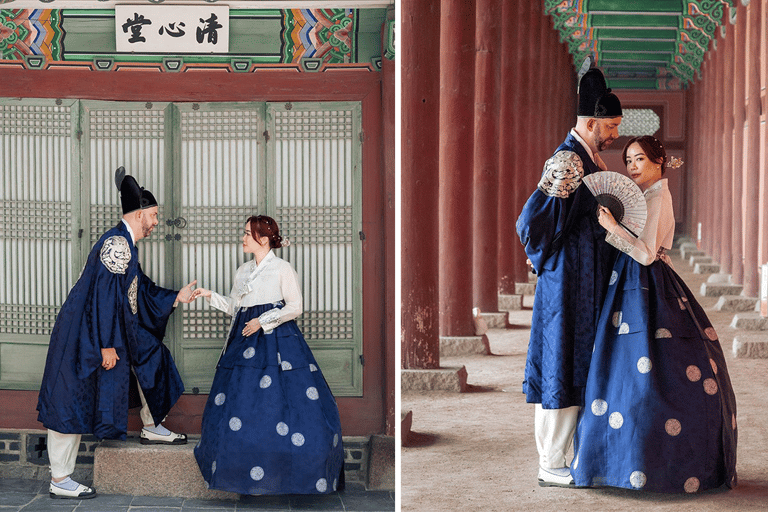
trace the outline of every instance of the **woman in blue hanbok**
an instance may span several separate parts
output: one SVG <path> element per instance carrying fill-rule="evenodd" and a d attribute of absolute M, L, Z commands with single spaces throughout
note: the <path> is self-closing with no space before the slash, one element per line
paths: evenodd
<path fill-rule="evenodd" d="M 201 288 L 195 291 L 209 300 L 210 305 L 234 316 L 226 345 L 218 363 L 210 394 L 203 415 L 201 439 L 194 452 L 203 477 L 211 488 L 243 494 L 312 494 L 333 492 L 343 484 L 343 453 L 340 420 L 336 402 L 310 350 L 294 320 L 302 311 L 302 300 L 297 274 L 289 263 L 275 256 L 271 249 L 284 245 L 277 224 L 272 218 L 260 215 L 247 219 L 242 248 L 255 256 L 237 270 L 231 295 L 225 296 Z"/>
<path fill-rule="evenodd" d="M 621 251 L 614 265 L 607 294 L 596 331 L 595 344 L 586 388 L 585 405 L 578 423 L 572 472 L 576 486 L 609 486 L 673 493 L 694 492 L 726 485 L 732 488 L 736 483 L 736 449 L 737 439 L 736 404 L 723 353 L 714 328 L 686 285 L 671 267 L 665 252 L 672 244 L 675 226 L 670 192 L 662 176 L 667 157 L 664 148 L 656 138 L 646 136 L 630 139 L 623 152 L 628 173 L 644 193 L 648 206 L 647 223 L 638 239 L 616 223 L 607 208 L 599 207 L 599 221 L 607 231 L 606 240 Z"/>

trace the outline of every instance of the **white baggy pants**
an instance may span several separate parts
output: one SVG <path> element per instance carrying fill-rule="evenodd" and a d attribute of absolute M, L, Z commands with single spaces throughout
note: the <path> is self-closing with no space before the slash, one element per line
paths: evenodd
<path fill-rule="evenodd" d="M 51 471 L 51 477 L 58 480 L 73 474 L 82 434 L 68 434 L 62 433 L 49 429 L 47 439 L 47 447 Z M 140 416 L 144 425 L 154 425 L 154 420 L 146 402 L 144 395 L 139 385 L 139 393 L 142 405 L 140 412 Z"/>
<path fill-rule="evenodd" d="M 534 429 L 536 444 L 539 456 L 539 463 L 542 468 L 561 468 L 566 466 L 566 457 L 572 443 L 577 424 L 580 407 L 576 406 L 560 409 L 543 409 L 541 404 L 535 404 Z"/>

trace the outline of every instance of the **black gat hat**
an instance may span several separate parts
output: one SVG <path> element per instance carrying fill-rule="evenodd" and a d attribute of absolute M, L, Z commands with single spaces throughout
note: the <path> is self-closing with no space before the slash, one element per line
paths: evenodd
<path fill-rule="evenodd" d="M 621 104 L 617 96 L 608 87 L 602 72 L 596 68 L 591 68 L 582 76 L 579 82 L 579 93 L 578 110 L 577 115 L 581 117 L 610 118 L 623 116 L 622 111 Z"/>
<path fill-rule="evenodd" d="M 120 192 L 120 196 L 123 214 L 127 214 L 136 210 L 150 208 L 158 205 L 157 201 L 152 193 L 140 186 L 132 176 L 126 174 L 124 167 L 122 166 L 115 171 L 115 184 Z"/>

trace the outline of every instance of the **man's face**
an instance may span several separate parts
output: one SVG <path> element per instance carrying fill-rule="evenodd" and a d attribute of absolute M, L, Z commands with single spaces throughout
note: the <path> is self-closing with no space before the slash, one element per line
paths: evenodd
<path fill-rule="evenodd" d="M 601 119 L 596 119 L 596 123 L 593 132 L 593 142 L 598 151 L 604 151 L 610 146 L 612 142 L 618 138 L 618 128 L 621 123 L 622 117 L 613 117 L 615 118 Z"/>
<path fill-rule="evenodd" d="M 145 238 L 149 236 L 156 225 L 159 223 L 158 218 L 158 207 L 157 206 L 142 210 L 141 221 L 142 238 Z"/>

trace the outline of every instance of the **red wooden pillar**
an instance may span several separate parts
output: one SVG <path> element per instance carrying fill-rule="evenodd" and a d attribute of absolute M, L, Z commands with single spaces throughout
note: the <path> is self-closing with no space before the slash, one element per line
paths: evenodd
<path fill-rule="evenodd" d="M 520 98 L 523 93 L 524 78 L 520 70 L 524 48 L 519 45 L 523 34 L 527 37 L 529 25 L 520 22 L 524 17 L 524 11 L 528 3 L 523 0 L 509 0 L 503 2 L 502 8 L 501 53 L 501 82 L 499 112 L 499 157 L 498 210 L 497 281 L 499 294 L 512 295 L 515 291 L 515 270 L 524 260 L 515 228 L 519 198 L 524 193 L 519 177 L 523 164 L 519 154 L 521 146 L 521 104 Z"/>
<path fill-rule="evenodd" d="M 703 179 L 705 176 L 709 176 L 709 181 L 713 180 L 714 169 L 713 171 L 711 159 L 703 159 L 700 169 L 701 185 L 700 204 L 699 204 L 702 221 L 701 235 L 702 239 L 702 249 L 710 256 L 714 256 L 713 249 L 713 242 L 711 228 L 711 219 L 715 209 L 704 204 L 704 198 L 712 198 L 711 193 L 706 195 L 704 187 L 705 183 Z M 706 143 L 714 139 L 715 135 L 715 127 L 713 122 L 707 122 L 706 111 L 711 112 L 712 107 L 715 103 L 715 93 L 716 61 L 714 48 L 711 48 L 707 55 L 711 55 L 707 62 L 705 78 L 705 94 L 704 103 L 709 110 L 703 111 L 700 121 L 706 128 L 700 149 L 703 152 L 707 148 Z"/>
<path fill-rule="evenodd" d="M 745 53 L 747 25 L 747 15 L 746 8 L 738 2 L 735 30 L 735 52 L 732 59 L 734 67 L 733 76 L 734 91 L 732 97 L 733 105 L 734 131 L 732 139 L 732 201 L 730 209 L 732 213 L 731 234 L 731 252 L 733 256 L 731 275 L 732 283 L 743 283 L 744 274 L 743 255 L 744 257 L 742 223 L 743 225 L 742 207 L 744 196 L 743 184 L 744 166 L 743 152 L 746 92 L 745 87 Z"/>
<path fill-rule="evenodd" d="M 750 297 L 757 297 L 759 288 L 758 255 L 758 246 L 760 239 L 759 218 L 760 142 L 760 112 L 761 108 L 760 89 L 760 84 L 761 18 L 761 2 L 754 1 L 749 4 L 747 47 L 747 60 L 746 69 L 748 70 L 747 83 L 748 98 L 747 117 L 748 130 L 747 141 L 745 201 L 746 205 L 744 279 L 743 295 Z"/>
<path fill-rule="evenodd" d="M 398 49 L 401 54 L 401 227 L 401 293 L 402 367 L 409 369 L 433 369 L 439 367 L 439 323 L 438 236 L 439 89 L 439 62 L 430 52 L 424 51 L 424 44 L 437 43 L 440 37 L 440 0 L 402 0 L 400 13 L 401 19 Z"/>
<path fill-rule="evenodd" d="M 473 237 L 473 262 L 472 266 L 473 288 L 473 305 L 485 312 L 498 312 L 498 286 L 497 282 L 499 223 L 498 209 L 499 195 L 499 137 L 500 49 L 498 42 L 501 35 L 502 0 L 477 0 L 476 19 L 476 29 L 474 139 L 473 227 L 470 231 Z"/>
<path fill-rule="evenodd" d="M 697 95 L 695 124 L 696 128 L 696 138 L 694 142 L 694 150 L 695 164 L 693 177 L 696 197 L 693 206 L 694 210 L 692 230 L 700 250 L 706 250 L 703 241 L 703 231 L 706 221 L 706 211 L 701 202 L 702 181 L 705 159 L 701 157 L 704 143 L 709 135 L 710 124 L 704 122 L 703 112 L 709 98 L 708 76 L 709 64 L 708 56 L 711 52 L 707 52 L 701 66 L 701 78 L 698 84 Z"/>
<path fill-rule="evenodd" d="M 731 206 L 733 201 L 732 184 L 732 178 L 734 170 L 732 166 L 733 135 L 734 125 L 733 108 L 734 82 L 733 77 L 734 67 L 735 35 L 734 30 L 735 26 L 728 22 L 724 21 L 728 31 L 724 39 L 723 56 L 723 66 L 720 79 L 723 87 L 722 102 L 718 107 L 722 112 L 723 118 L 723 136 L 718 142 L 721 149 L 719 162 L 722 174 L 720 183 L 722 200 L 721 213 L 718 217 L 720 221 L 720 229 L 719 234 L 721 250 L 720 273 L 730 274 L 732 269 L 732 221 L 733 215 Z M 724 18 L 729 15 L 725 14 Z"/>
<path fill-rule="evenodd" d="M 724 117 L 723 102 L 725 79 L 724 67 L 725 61 L 725 39 L 718 36 L 712 77 L 714 81 L 715 96 L 713 105 L 714 109 L 714 135 L 712 140 L 712 183 L 717 184 L 712 189 L 713 200 L 712 204 L 713 208 L 710 217 L 711 224 L 712 252 L 713 258 L 722 265 L 723 259 L 723 253 L 725 249 L 720 238 L 722 227 L 721 215 L 724 204 L 722 187 L 723 179 L 722 159 L 720 154 L 722 150 L 722 141 L 725 136 L 723 128 Z M 717 33 L 721 32 L 718 26 Z M 727 77 L 729 81 L 732 77 Z"/>
<path fill-rule="evenodd" d="M 765 121 L 768 116 L 764 114 L 761 117 L 761 143 L 760 170 L 761 174 L 760 187 L 760 205 L 759 209 L 761 217 L 759 222 L 760 240 L 759 244 L 758 263 L 763 264 L 768 263 L 768 150 L 768 142 Z M 765 68 L 768 64 L 765 60 L 768 50 L 768 30 L 761 30 L 761 44 L 763 51 L 761 54 L 761 66 Z M 758 14 L 759 22 L 763 27 L 768 21 L 768 9 L 761 8 L 758 13 L 750 14 L 750 16 Z M 761 78 L 761 88 L 767 87 L 764 74 Z"/>
<path fill-rule="evenodd" d="M 395 260 L 395 230 L 400 228 L 395 223 L 395 180 L 396 167 L 395 116 L 396 106 L 395 102 L 396 62 L 384 56 L 388 38 L 388 25 L 384 24 L 381 35 L 382 61 L 382 112 L 384 155 L 384 187 L 390 200 L 386 202 L 385 222 L 386 238 L 385 274 L 386 278 L 385 286 L 386 292 L 385 309 L 385 358 L 384 365 L 386 420 L 386 432 L 390 437 L 395 435 L 395 421 L 396 399 L 394 377 L 398 375 L 394 344 L 397 336 L 395 321 L 396 306 L 395 299 L 395 276 L 397 272 Z M 387 20 L 394 20 L 394 7 L 390 7 L 387 14 Z"/>
<path fill-rule="evenodd" d="M 472 306 L 472 238 L 473 223 L 472 214 L 474 104 L 474 80 L 466 76 L 474 77 L 475 23 L 475 1 L 443 0 L 440 5 L 440 115 L 439 138 L 440 151 L 439 170 L 439 268 L 440 336 L 464 336 L 475 335 L 471 312 Z"/>
<path fill-rule="evenodd" d="M 552 113 L 548 110 L 550 97 L 548 86 L 552 81 L 551 71 L 547 62 L 545 50 L 547 43 L 546 39 L 547 33 L 545 23 L 545 15 L 543 9 L 543 2 L 532 2 L 533 14 L 532 30 L 535 40 L 530 45 L 532 51 L 531 62 L 535 73 L 530 77 L 536 81 L 528 83 L 532 93 L 529 105 L 531 110 L 529 126 L 534 127 L 532 147 L 536 150 L 535 166 L 529 174 L 530 191 L 534 190 L 539 182 L 545 160 L 550 157 L 555 148 L 547 146 L 547 126 L 546 119 Z"/>

